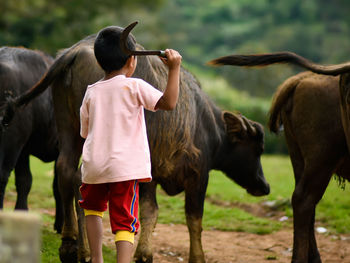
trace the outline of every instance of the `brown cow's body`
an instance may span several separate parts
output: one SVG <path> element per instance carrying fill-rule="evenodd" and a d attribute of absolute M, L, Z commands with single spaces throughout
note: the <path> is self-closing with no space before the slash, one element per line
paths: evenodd
<path fill-rule="evenodd" d="M 280 53 L 249 55 L 232 55 L 219 58 L 208 63 L 216 65 L 257 66 L 265 66 L 276 63 L 291 63 L 308 69 L 318 74 L 307 72 L 301 73 L 286 80 L 278 89 L 271 107 L 269 125 L 270 130 L 277 133 L 282 124 L 283 125 L 293 167 L 296 184 L 292 199 L 294 223 L 293 263 L 304 263 L 308 262 L 317 263 L 321 262 L 314 234 L 315 209 L 317 204 L 322 197 L 333 172 L 345 179 L 350 180 L 350 161 L 349 157 L 350 141 L 350 79 L 349 75 L 350 63 L 328 66 L 317 65 L 291 52 L 278 52 Z M 340 78 L 332 77 L 341 74 Z"/>
<path fill-rule="evenodd" d="M 279 88 L 275 95 L 270 114 L 270 130 L 277 131 L 283 125 L 294 173 L 296 183 L 292 198 L 294 224 L 293 263 L 312 262 L 321 262 L 315 238 L 314 231 L 315 209 L 317 204 L 322 197 L 327 187 L 332 174 L 335 173 L 349 180 L 350 176 L 350 161 L 340 115 L 339 100 L 338 77 L 318 75 L 310 72 L 305 72 L 287 79 Z"/>
<path fill-rule="evenodd" d="M 141 234 L 135 256 L 138 262 L 152 262 L 152 251 L 150 243 L 151 234 L 155 226 L 157 217 L 156 187 L 159 183 L 168 194 L 173 195 L 185 191 L 185 202 L 186 218 L 190 236 L 190 262 L 205 262 L 201 242 L 202 220 L 204 202 L 209 170 L 214 169 L 221 170 L 250 193 L 256 195 L 269 194 L 269 187 L 264 178 L 260 162 L 260 156 L 263 150 L 263 133 L 262 126 L 239 115 L 220 111 L 203 92 L 195 78 L 188 71 L 181 69 L 180 97 L 177 106 L 173 112 L 159 111 L 155 113 L 146 112 L 147 129 L 151 151 L 153 181 L 140 186 L 140 206 Z M 80 174 L 77 168 L 82 149 L 83 141 L 79 134 L 79 110 L 87 85 L 97 81 L 103 77 L 103 73 L 97 64 L 93 52 L 94 36 L 90 36 L 75 45 L 59 56 L 42 81 L 28 93 L 14 101 L 15 105 L 20 105 L 30 100 L 51 84 L 60 143 L 60 153 L 57 163 L 57 170 L 59 174 L 59 184 L 65 210 L 65 216 L 60 253 L 61 260 L 65 262 L 76 262 L 77 244 L 79 247 L 79 259 L 83 260 L 89 257 L 84 229 L 84 218 L 78 206 L 78 225 L 76 224 L 73 206 L 73 198 L 79 199 Z M 162 91 L 166 87 L 167 69 L 158 57 L 139 57 L 134 77 L 140 77 Z"/>
<path fill-rule="evenodd" d="M 340 93 L 340 97 L 341 113 L 343 126 L 345 133 L 347 141 L 347 143 L 349 151 L 350 151 L 350 73 L 342 73 L 340 77 L 339 85 Z"/>

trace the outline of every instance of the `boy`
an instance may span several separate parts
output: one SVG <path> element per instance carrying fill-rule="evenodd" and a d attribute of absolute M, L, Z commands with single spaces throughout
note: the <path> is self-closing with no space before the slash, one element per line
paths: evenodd
<path fill-rule="evenodd" d="M 137 60 L 135 56 L 128 56 L 119 49 L 120 28 L 114 26 L 105 28 L 98 33 L 94 46 L 95 57 L 105 73 L 104 78 L 87 88 L 80 111 L 81 125 L 81 136 L 86 139 L 83 147 L 82 164 L 82 183 L 81 189 L 82 199 L 79 203 L 85 213 L 87 234 L 91 253 L 92 263 L 98 263 L 103 262 L 102 251 L 102 239 L 103 233 L 102 216 L 108 204 L 112 231 L 116 236 L 117 263 L 129 263 L 132 257 L 134 237 L 139 228 L 138 213 L 138 196 L 139 182 L 148 182 L 152 179 L 151 174 L 151 166 L 144 114 L 144 108 L 153 111 L 158 109 L 171 110 L 175 108 L 178 99 L 181 56 L 176 50 L 165 49 L 166 59 L 161 59 L 169 68 L 167 85 L 164 94 L 141 79 L 131 78 L 136 68 Z M 135 50 L 134 40 L 129 35 L 127 43 L 129 48 Z"/>

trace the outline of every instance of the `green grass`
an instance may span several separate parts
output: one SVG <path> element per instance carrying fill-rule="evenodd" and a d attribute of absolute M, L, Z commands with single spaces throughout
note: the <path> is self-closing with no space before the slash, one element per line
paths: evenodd
<path fill-rule="evenodd" d="M 58 255 L 58 249 L 60 245 L 60 236 L 54 232 L 50 226 L 46 226 L 42 228 L 42 239 L 41 258 L 41 262 L 52 263 L 54 263 L 59 262 Z"/>
<path fill-rule="evenodd" d="M 232 231 L 247 232 L 259 234 L 267 234 L 272 232 L 281 228 L 282 223 L 278 222 L 274 222 L 265 218 L 257 217 L 238 208 L 223 208 L 207 203 L 205 205 L 204 221 L 203 223 L 204 229 L 215 229 L 225 231 Z"/>
<path fill-rule="evenodd" d="M 338 233 L 350 233 L 350 191 L 349 184 L 346 185 L 344 190 L 339 187 L 336 180 L 332 179 L 320 203 L 317 207 L 316 211 L 317 219 L 319 220 L 333 230 Z"/>
<path fill-rule="evenodd" d="M 268 196 L 260 197 L 255 197 L 248 194 L 245 190 L 234 183 L 222 173 L 219 171 L 212 171 L 210 174 L 210 183 L 207 192 L 207 196 L 213 196 L 216 198 L 232 202 L 237 201 L 249 203 L 257 203 L 266 200 L 272 200 L 288 198 L 290 197 L 294 188 L 294 179 L 290 162 L 288 158 L 283 156 L 263 155 L 262 160 L 262 164 L 265 176 L 270 185 L 271 191 Z"/>
<path fill-rule="evenodd" d="M 278 215 L 286 215 L 291 219 L 292 211 L 289 201 L 294 189 L 294 179 L 290 161 L 287 156 L 263 155 L 262 162 L 265 175 L 271 187 L 270 195 L 262 197 L 253 197 L 219 171 L 212 171 L 210 175 L 206 201 L 204 209 L 203 228 L 207 230 L 214 229 L 226 231 L 239 231 L 263 234 L 267 234 L 285 227 L 291 227 L 292 221 L 279 222 L 276 218 L 262 217 L 253 214 L 241 207 L 258 207 L 267 201 L 275 201 L 283 204 Z M 42 263 L 58 262 L 58 249 L 61 243 L 60 236 L 53 231 L 54 216 L 53 211 L 55 205 L 52 191 L 53 171 L 53 163 L 45 164 L 35 158 L 31 158 L 31 165 L 34 177 L 32 189 L 29 198 L 29 204 L 30 210 L 42 215 L 43 222 L 42 233 Z M 336 181 L 332 179 L 323 198 L 317 207 L 316 217 L 317 223 L 329 229 L 331 233 L 350 233 L 350 196 L 348 184 L 344 191 L 338 186 Z M 159 218 L 157 222 L 162 223 L 185 224 L 184 207 L 184 193 L 172 197 L 168 196 L 158 187 Z M 7 188 L 5 198 L 6 202 L 5 210 L 12 210 L 16 197 L 14 183 L 14 177 L 12 174 Z M 115 250 L 108 247 L 104 247 L 105 262 L 115 262 Z"/>

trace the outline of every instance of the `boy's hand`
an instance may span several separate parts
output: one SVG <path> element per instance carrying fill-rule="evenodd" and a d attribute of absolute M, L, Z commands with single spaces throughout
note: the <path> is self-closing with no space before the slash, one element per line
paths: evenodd
<path fill-rule="evenodd" d="M 177 51 L 170 49 L 166 49 L 165 52 L 166 58 L 161 58 L 162 62 L 169 68 L 167 85 L 162 96 L 157 103 L 155 108 L 166 110 L 172 110 L 175 108 L 178 98 L 179 94 L 180 72 L 180 68 L 182 57 Z"/>
<path fill-rule="evenodd" d="M 182 57 L 176 50 L 170 49 L 166 49 L 165 52 L 166 58 L 162 58 L 160 57 L 163 62 L 169 69 L 170 70 L 172 69 L 179 68 L 181 64 Z"/>

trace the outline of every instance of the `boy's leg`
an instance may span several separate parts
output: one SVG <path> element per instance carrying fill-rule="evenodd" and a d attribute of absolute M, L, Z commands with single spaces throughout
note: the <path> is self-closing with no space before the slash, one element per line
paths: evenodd
<path fill-rule="evenodd" d="M 117 263 L 130 263 L 132 258 L 133 248 L 135 233 L 129 231 L 121 230 L 116 232 L 115 240 L 117 252 Z"/>
<path fill-rule="evenodd" d="M 131 243 L 128 241 L 118 241 L 116 242 L 117 258 L 117 263 L 130 263 L 131 261 L 133 249 L 133 243 Z"/>
<path fill-rule="evenodd" d="M 107 208 L 108 192 L 108 184 L 83 184 L 80 189 L 80 191 L 83 199 L 79 201 L 80 206 L 84 209 L 86 224 L 87 235 L 90 249 L 91 259 L 91 263 L 102 263 L 103 261 L 102 251 L 103 229 L 103 225 L 102 221 L 103 213 Z"/>
<path fill-rule="evenodd" d="M 87 234 L 90 250 L 91 258 L 91 262 L 94 263 L 103 263 L 102 247 L 103 235 L 103 229 L 102 216 L 100 215 L 96 215 L 95 213 L 91 213 L 96 211 L 93 211 L 85 210 L 86 226 Z"/>
<path fill-rule="evenodd" d="M 139 186 L 137 180 L 133 181 L 127 181 L 110 184 L 110 194 L 109 205 L 112 232 L 116 234 L 115 240 L 116 244 L 117 252 L 117 263 L 130 263 L 132 258 L 134 239 L 134 237 L 138 230 L 139 226 L 139 222 L 137 217 L 138 213 L 138 192 Z"/>

